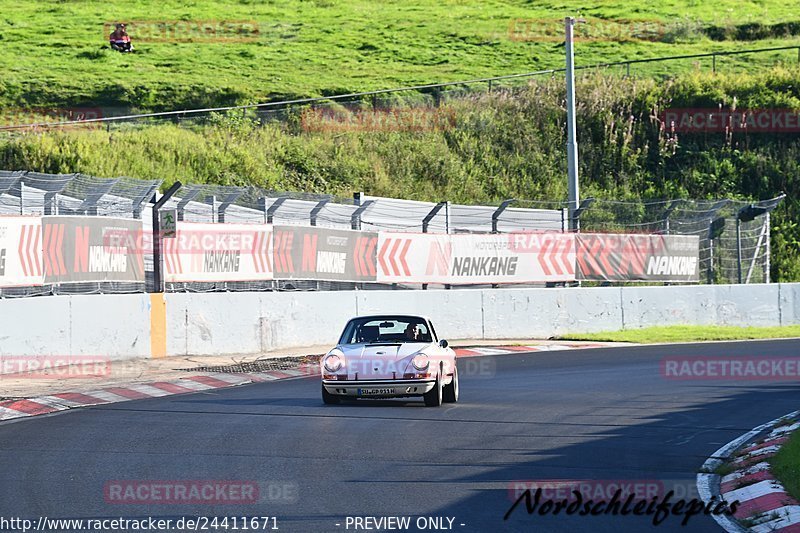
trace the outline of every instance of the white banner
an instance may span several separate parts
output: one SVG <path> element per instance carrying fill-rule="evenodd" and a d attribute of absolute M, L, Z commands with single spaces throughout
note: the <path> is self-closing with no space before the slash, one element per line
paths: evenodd
<path fill-rule="evenodd" d="M 0 287 L 42 285 L 44 280 L 44 272 L 42 252 L 41 216 L 0 216 Z"/>
<path fill-rule="evenodd" d="M 177 222 L 176 238 L 162 239 L 165 278 L 165 282 L 193 282 L 272 280 L 273 276 L 272 253 L 273 229 L 272 225 L 254 224 L 221 224 Z"/>
<path fill-rule="evenodd" d="M 380 232 L 378 246 L 378 282 L 389 283 L 431 283 L 454 284 L 523 283 L 575 281 L 575 243 L 573 234 L 557 233 L 524 232 L 501 234 L 421 234 Z"/>

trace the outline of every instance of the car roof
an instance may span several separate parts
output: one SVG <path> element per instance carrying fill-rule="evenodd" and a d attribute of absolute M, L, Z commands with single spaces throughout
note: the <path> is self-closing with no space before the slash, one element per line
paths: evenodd
<path fill-rule="evenodd" d="M 396 313 L 383 313 L 385 314 L 363 315 L 357 316 L 350 319 L 350 320 L 363 319 L 368 319 L 391 318 L 411 318 L 418 319 L 430 322 L 429 317 L 423 315 L 419 315 Z"/>

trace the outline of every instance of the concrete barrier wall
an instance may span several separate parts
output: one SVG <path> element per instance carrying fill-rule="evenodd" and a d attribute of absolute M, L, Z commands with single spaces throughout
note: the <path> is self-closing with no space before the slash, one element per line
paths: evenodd
<path fill-rule="evenodd" d="M 86 295 L 37 297 L 0 300 L 0 357 L 7 355 L 101 355 L 116 359 L 151 357 L 150 300 L 148 294 L 127 294 L 123 295 Z"/>
<path fill-rule="evenodd" d="M 392 313 L 411 313 L 431 316 L 441 338 L 458 339 L 546 338 L 561 334 L 680 324 L 707 324 L 755 326 L 800 324 L 800 284 L 774 284 L 768 285 L 689 286 L 471 290 L 236 293 L 199 293 L 55 296 L 0 300 L 0 357 L 12 355 L 104 355 L 113 360 L 171 355 L 250 354 L 285 348 L 334 343 L 348 318 L 359 314 Z"/>

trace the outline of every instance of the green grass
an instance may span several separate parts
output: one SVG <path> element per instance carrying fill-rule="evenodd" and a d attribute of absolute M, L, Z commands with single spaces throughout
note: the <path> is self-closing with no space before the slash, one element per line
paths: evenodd
<path fill-rule="evenodd" d="M 782 484 L 789 494 L 796 499 L 800 498 L 800 432 L 794 432 L 786 443 L 784 443 L 777 454 L 770 459 L 771 469 L 772 472 Z"/>
<path fill-rule="evenodd" d="M 800 325 L 776 327 L 744 327 L 722 326 L 700 326 L 681 325 L 677 326 L 655 327 L 630 330 L 585 334 L 572 334 L 559 337 L 559 339 L 616 342 L 627 342 L 648 344 L 653 343 L 684 342 L 726 340 L 762 339 L 800 337 Z"/>
<path fill-rule="evenodd" d="M 422 83 L 501 75 L 564 66 L 559 24 L 565 15 L 581 15 L 589 21 L 577 33 L 592 37 L 578 43 L 575 62 L 581 65 L 640 58 L 792 44 L 800 44 L 800 15 L 791 4 L 780 0 L 693 0 L 653 2 L 642 0 L 607 0 L 590 4 L 577 0 L 381 0 L 222 0 L 204 3 L 167 0 L 118 3 L 97 0 L 33 1 L 0 0 L 0 107 L 59 106 L 97 106 L 163 109 L 251 102 L 290 96 L 317 96 Z M 259 33 L 240 42 L 195 39 L 191 42 L 147 42 L 130 29 L 138 53 L 124 55 L 106 49 L 107 25 L 116 21 L 214 21 L 255 21 Z M 755 68 L 779 59 L 796 63 L 796 54 L 782 53 L 770 57 L 718 59 L 718 68 L 730 71 Z M 670 73 L 697 67 L 710 70 L 710 60 L 633 67 L 633 71 Z M 516 20 L 533 20 L 531 30 Z"/>

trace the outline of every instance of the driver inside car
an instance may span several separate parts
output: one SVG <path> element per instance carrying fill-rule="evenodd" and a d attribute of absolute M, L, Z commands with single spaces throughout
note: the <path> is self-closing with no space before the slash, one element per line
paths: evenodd
<path fill-rule="evenodd" d="M 415 340 L 413 341 L 419 340 L 419 330 L 418 325 L 414 324 L 408 324 L 405 330 L 405 338 L 408 340 Z"/>

